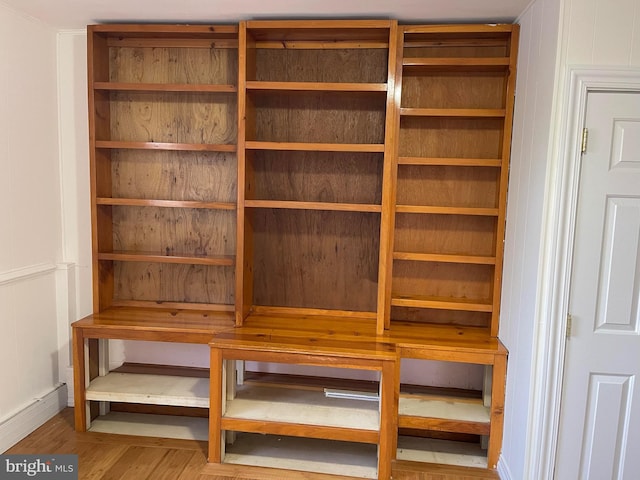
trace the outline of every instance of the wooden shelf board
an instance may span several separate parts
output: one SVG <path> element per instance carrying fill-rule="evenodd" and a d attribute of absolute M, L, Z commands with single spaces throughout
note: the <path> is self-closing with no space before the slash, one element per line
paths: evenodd
<path fill-rule="evenodd" d="M 399 416 L 420 417 L 447 420 L 455 422 L 469 422 L 485 424 L 488 431 L 490 419 L 490 408 L 483 405 L 482 399 L 433 395 L 421 394 L 409 394 L 401 393 L 399 401 Z"/>
<path fill-rule="evenodd" d="M 238 43 L 237 38 L 141 38 L 109 38 L 107 44 L 110 47 L 148 48 L 197 48 L 210 50 L 215 49 L 238 49 Z"/>
<path fill-rule="evenodd" d="M 424 253 L 406 252 L 394 252 L 392 257 L 396 260 L 416 261 L 425 262 L 459 263 L 468 264 L 474 264 L 495 265 L 497 259 L 493 256 L 481 256 L 459 255 L 449 255 Z"/>
<path fill-rule="evenodd" d="M 271 200 L 245 200 L 245 207 L 254 208 L 290 209 L 301 210 L 343 211 L 360 212 L 368 212 L 377 213 L 381 212 L 381 205 L 339 203 L 317 202 L 285 201 Z"/>
<path fill-rule="evenodd" d="M 114 149 L 132 149 L 155 150 L 195 151 L 230 152 L 236 152 L 238 147 L 234 144 L 201 144 L 158 142 L 140 142 L 99 140 L 95 142 L 95 148 Z"/>
<path fill-rule="evenodd" d="M 404 107 L 400 109 L 400 116 L 438 117 L 454 117 L 473 118 L 477 117 L 488 118 L 497 118 L 506 116 L 506 109 L 461 109 L 439 108 L 404 108 Z"/>
<path fill-rule="evenodd" d="M 89 26 L 90 32 L 103 33 L 116 38 L 153 38 L 158 36 L 182 39 L 199 38 L 213 39 L 216 38 L 233 38 L 237 37 L 238 31 L 238 26 L 231 24 L 158 24 L 133 23 L 129 24 L 98 24 Z"/>
<path fill-rule="evenodd" d="M 251 314 L 244 321 L 241 331 L 248 334 L 307 339 L 322 339 L 322 341 L 334 341 L 337 345 L 344 344 L 361 347 L 371 348 L 370 342 L 382 342 L 402 347 L 422 349 L 426 352 L 447 352 L 453 358 L 471 353 L 494 355 L 506 355 L 506 350 L 496 337 L 491 337 L 489 329 L 478 327 L 466 327 L 451 325 L 443 325 L 392 320 L 389 329 L 379 336 L 376 332 L 376 325 L 370 319 L 335 315 L 299 315 L 282 313 L 280 314 Z"/>
<path fill-rule="evenodd" d="M 247 90 L 264 91 L 310 91 L 333 92 L 387 92 L 387 83 L 339 83 L 317 82 L 277 82 L 255 81 L 247 81 L 246 86 Z"/>
<path fill-rule="evenodd" d="M 451 41 L 464 40 L 468 41 L 469 38 L 484 38 L 477 34 L 489 34 L 484 39 L 495 42 L 495 37 L 506 38 L 509 33 L 513 31 L 514 27 L 512 24 L 441 24 L 439 25 L 403 25 L 399 27 L 404 34 L 430 34 L 437 38 L 438 34 L 443 34 L 452 35 L 452 37 L 446 37 Z M 442 41 L 441 36 L 437 42 L 441 47 Z"/>
<path fill-rule="evenodd" d="M 304 50 L 333 50 L 356 49 L 388 49 L 389 43 L 383 40 L 337 40 L 333 41 L 329 40 L 272 40 L 270 41 L 262 41 L 256 42 L 255 47 L 258 49 L 280 49 L 293 50 L 297 49 Z"/>
<path fill-rule="evenodd" d="M 502 163 L 501 159 L 466 158 L 440 157 L 398 157 L 398 165 L 429 166 L 458 166 L 497 167 L 501 167 Z"/>
<path fill-rule="evenodd" d="M 237 386 L 235 399 L 227 401 L 226 411 L 223 417 L 227 419 L 240 419 L 334 427 L 374 431 L 378 431 L 380 422 L 378 407 L 378 402 L 359 400 L 353 400 L 334 398 L 327 398 L 322 391 L 318 391 L 303 389 L 248 385 Z"/>
<path fill-rule="evenodd" d="M 241 431 L 242 432 L 276 435 L 294 436 L 304 438 L 314 438 L 341 441 L 362 443 L 377 444 L 379 440 L 379 431 L 346 428 L 322 425 L 313 425 L 285 422 L 277 422 L 266 420 L 254 420 L 231 418 L 221 418 L 221 430 Z"/>
<path fill-rule="evenodd" d="M 147 206 L 151 207 L 174 208 L 212 209 L 213 210 L 236 210 L 236 206 L 234 203 L 222 202 L 212 202 L 172 200 L 144 199 L 118 198 L 97 197 L 96 200 L 96 205 L 127 206 L 143 207 Z"/>
<path fill-rule="evenodd" d="M 104 416 L 101 416 L 92 421 L 89 431 L 91 432 L 165 438 L 204 441 L 208 441 L 208 418 L 179 416 L 112 412 Z"/>
<path fill-rule="evenodd" d="M 391 20 L 298 20 L 258 20 L 247 22 L 247 35 L 254 40 L 256 48 L 298 48 L 311 49 L 388 48 L 390 29 L 392 24 Z"/>
<path fill-rule="evenodd" d="M 292 142 L 247 141 L 245 141 L 245 148 L 249 150 L 270 150 L 293 151 L 311 151 L 334 152 L 359 152 L 384 153 L 385 144 L 353 144 L 331 143 L 314 143 Z"/>
<path fill-rule="evenodd" d="M 424 206 L 412 205 L 396 205 L 396 213 L 427 214 L 437 214 L 458 215 L 481 216 L 493 216 L 497 217 L 500 211 L 496 208 L 457 207 Z"/>
<path fill-rule="evenodd" d="M 175 302 L 160 300 L 138 300 L 114 299 L 111 303 L 111 307 L 126 307 L 135 308 L 158 309 L 171 309 L 180 310 L 184 309 L 197 311 L 212 312 L 234 312 L 234 305 L 226 304 L 200 303 Z"/>
<path fill-rule="evenodd" d="M 438 309 L 449 310 L 484 312 L 493 312 L 493 307 L 489 300 L 483 301 L 479 300 L 461 299 L 423 296 L 419 295 L 401 295 L 392 293 L 391 305 L 394 306 Z"/>
<path fill-rule="evenodd" d="M 485 71 L 490 67 L 500 67 L 501 70 L 510 65 L 510 59 L 507 57 L 405 57 L 402 61 L 403 67 L 456 67 L 462 69 L 478 69 Z"/>
<path fill-rule="evenodd" d="M 265 467 L 284 470 L 274 470 L 270 478 L 288 478 L 292 470 L 334 475 L 347 476 L 357 478 L 377 479 L 377 453 L 375 445 L 305 438 L 299 438 L 243 433 L 238 433 L 235 443 L 226 446 L 223 463 L 255 467 Z M 213 472 L 217 472 L 216 467 L 211 466 Z"/>
<path fill-rule="evenodd" d="M 174 406 L 209 408 L 209 382 L 207 378 L 201 378 L 181 376 L 121 373 L 111 372 L 105 376 L 100 376 L 91 381 L 85 394 L 88 400 Z"/>
<path fill-rule="evenodd" d="M 486 450 L 482 450 L 478 444 L 415 437 L 399 436 L 396 460 L 405 461 L 421 462 L 454 465 L 481 468 L 487 468 L 487 461 Z"/>
<path fill-rule="evenodd" d="M 168 308 L 112 307 L 101 312 L 95 313 L 73 323 L 71 327 L 81 329 L 85 337 L 92 338 L 144 339 L 160 341 L 207 344 L 216 332 L 233 329 L 235 322 L 233 311 L 223 312 L 211 310 L 207 311 L 201 311 L 184 308 Z"/>
<path fill-rule="evenodd" d="M 235 256 L 231 255 L 209 256 L 166 255 L 164 255 L 154 252 L 139 252 L 116 251 L 112 252 L 102 252 L 98 254 L 98 260 L 108 260 L 132 262 L 143 262 L 162 263 L 183 264 L 204 265 L 217 266 L 233 266 L 235 263 Z"/>
<path fill-rule="evenodd" d="M 485 422 L 462 421 L 457 419 L 450 420 L 437 417 L 414 416 L 400 415 L 398 421 L 399 428 L 413 431 L 417 430 L 439 432 L 445 432 L 459 434 L 482 435 L 490 435 L 490 424 Z"/>
<path fill-rule="evenodd" d="M 94 82 L 93 87 L 96 90 L 119 91 L 162 92 L 176 92 L 207 93 L 232 93 L 237 92 L 237 87 L 233 85 L 219 84 L 199 84 L 147 83 L 102 82 Z"/>
<path fill-rule="evenodd" d="M 309 34 L 305 32 L 321 29 L 326 30 L 330 33 L 335 30 L 333 38 L 338 39 L 346 35 L 357 35 L 360 30 L 383 29 L 387 29 L 391 27 L 392 21 L 388 20 L 351 20 L 314 19 L 310 20 L 248 20 L 246 27 L 253 35 L 257 29 L 285 31 L 292 34 L 297 32 L 305 37 Z"/>
<path fill-rule="evenodd" d="M 312 317 L 316 316 L 321 317 L 348 318 L 362 318 L 376 320 L 376 312 L 347 310 L 324 309 L 320 309 L 301 307 L 289 307 L 258 305 L 251 305 L 251 312 L 258 315 L 279 315 L 296 316 L 304 318 Z"/>
<path fill-rule="evenodd" d="M 353 344 L 344 341 L 338 338 L 318 338 L 304 331 L 287 329 L 283 331 L 266 330 L 243 326 L 231 331 L 222 331 L 215 334 L 209 343 L 211 347 L 227 350 L 226 356 L 233 359 L 254 359 L 256 352 L 263 353 L 292 354 L 340 359 L 340 363 L 335 360 L 334 365 L 338 364 L 346 368 L 350 368 L 366 370 L 380 370 L 380 361 L 396 360 L 396 353 L 393 345 L 380 341 L 373 336 Z M 246 354 L 241 352 L 251 352 Z"/>

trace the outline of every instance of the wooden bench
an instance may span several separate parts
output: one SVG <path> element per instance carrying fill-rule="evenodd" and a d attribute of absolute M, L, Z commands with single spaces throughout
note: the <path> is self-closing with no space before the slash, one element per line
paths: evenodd
<path fill-rule="evenodd" d="M 373 341 L 350 344 L 340 340 L 311 336 L 292 336 L 258 332 L 240 327 L 233 331 L 216 334 L 211 342 L 211 393 L 209 451 L 209 462 L 220 463 L 225 461 L 225 431 L 245 432 L 373 444 L 378 447 L 374 478 L 389 479 L 391 474 L 391 462 L 395 448 L 395 434 L 397 427 L 396 371 L 398 363 L 395 345 Z M 237 399 L 234 390 L 235 378 L 227 382 L 224 377 L 231 375 L 227 360 L 241 360 L 376 371 L 380 373 L 379 410 L 339 407 L 340 401 L 327 400 L 322 391 L 314 393 L 305 392 L 308 403 L 297 405 L 290 403 L 289 396 L 295 398 L 295 388 L 288 391 L 262 389 L 263 399 Z M 327 457 L 333 468 L 342 468 L 332 473 L 342 473 L 355 467 L 339 466 L 327 451 Z M 371 472 L 354 470 L 353 477 L 370 476 Z"/>
<path fill-rule="evenodd" d="M 485 329 L 472 327 L 458 327 L 396 322 L 382 335 L 376 335 L 375 327 L 369 319 L 349 317 L 270 315 L 249 315 L 242 328 L 216 335 L 212 345 L 219 345 L 223 338 L 233 337 L 233 345 L 242 345 L 240 338 L 251 339 L 251 344 L 262 344 L 272 362 L 280 355 L 293 352 L 300 355 L 313 346 L 330 344 L 335 348 L 354 353 L 360 348 L 370 349 L 372 344 L 392 345 L 399 358 L 443 361 L 476 364 L 491 367 L 488 373 L 484 399 L 474 400 L 400 395 L 399 362 L 397 366 L 394 397 L 398 403 L 394 409 L 399 427 L 413 430 L 450 432 L 488 436 L 486 467 L 495 468 L 501 450 L 507 351 L 503 345 Z M 419 404 L 422 408 L 427 402 L 435 407 L 420 415 L 415 414 L 415 405 Z M 437 411 L 437 406 L 445 404 L 449 406 L 458 412 L 443 414 Z M 288 339 L 285 342 L 273 342 L 278 338 Z M 329 365 L 331 361 L 324 359 L 320 364 Z M 394 433 L 394 452 L 397 438 Z"/>
<path fill-rule="evenodd" d="M 120 307 L 87 317 L 73 324 L 74 388 L 76 403 L 75 421 L 78 432 L 86 430 L 97 410 L 89 411 L 87 393 L 90 381 L 109 373 L 105 346 L 99 349 L 98 340 L 110 339 L 155 341 L 211 345 L 210 394 L 194 400 L 189 399 L 183 404 L 201 407 L 212 399 L 209 424 L 210 462 L 221 462 L 224 449 L 221 431 L 244 431 L 361 442 L 378 445 L 380 449 L 376 470 L 379 478 L 385 478 L 397 450 L 398 428 L 423 431 L 436 431 L 489 436 L 485 467 L 495 468 L 501 450 L 507 351 L 500 341 L 481 328 L 395 322 L 381 335 L 376 334 L 375 323 L 369 318 L 325 316 L 319 315 L 255 314 L 245 318 L 243 327 L 235 327 L 232 314 L 176 310 L 143 310 Z M 381 371 L 379 423 L 377 429 L 361 429 L 354 425 L 346 427 L 279 421 L 267 422 L 222 416 L 228 395 L 232 400 L 236 382 L 224 382 L 225 371 L 232 369 L 224 362 L 242 360 Z M 401 358 L 478 364 L 491 367 L 487 379 L 485 401 L 400 394 L 400 362 Z M 140 403 L 181 404 L 162 396 L 146 395 Z M 113 395 L 101 396 L 89 391 L 90 398 L 108 401 Z M 137 397 L 128 392 L 123 397 L 135 403 Z M 445 404 L 453 413 L 443 413 L 437 409 Z"/>

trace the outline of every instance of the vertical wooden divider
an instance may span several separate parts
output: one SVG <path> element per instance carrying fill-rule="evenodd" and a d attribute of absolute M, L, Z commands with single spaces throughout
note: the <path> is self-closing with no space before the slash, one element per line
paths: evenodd
<path fill-rule="evenodd" d="M 79 432 L 83 432 L 87 430 L 87 423 L 86 392 L 86 368 L 85 339 L 81 329 L 73 328 L 72 333 L 73 359 L 74 369 L 73 367 L 74 391 L 74 416 L 75 430 Z"/>
<path fill-rule="evenodd" d="M 380 335 L 390 326 L 390 319 L 393 251 L 394 226 L 395 222 L 395 199 L 397 166 L 400 95 L 400 86 L 398 82 L 401 77 L 401 58 L 398 54 L 399 29 L 396 21 L 391 23 L 389 38 L 388 69 L 386 112 L 385 121 L 385 145 L 382 190 L 382 205 L 380 235 L 380 247 L 378 281 L 376 333 Z"/>
<path fill-rule="evenodd" d="M 507 355 L 495 355 L 494 360 L 492 376 L 491 397 L 491 418 L 489 442 L 487 453 L 487 458 L 488 468 L 494 469 L 497 465 L 502 447 L 503 430 L 504 420 L 504 410 L 505 388 L 507 369 Z"/>
<path fill-rule="evenodd" d="M 223 405 L 223 362 L 222 351 L 217 348 L 210 348 L 210 394 L 209 429 L 209 448 L 208 461 L 212 463 L 221 463 L 222 459 L 222 450 L 223 446 L 222 442 L 221 421 Z"/>
<path fill-rule="evenodd" d="M 251 307 L 253 278 L 252 277 L 252 243 L 251 226 L 245 210 L 246 164 L 246 152 L 245 148 L 246 134 L 246 119 L 247 115 L 246 102 L 246 89 L 248 58 L 246 21 L 240 21 L 239 26 L 238 49 L 238 102 L 237 157 L 237 224 L 235 302 L 235 321 L 237 326 L 241 326 Z"/>
<path fill-rule="evenodd" d="M 403 30 L 395 22 L 391 27 L 389 38 L 389 75 L 387 97 L 387 110 L 385 136 L 384 170 L 382 185 L 382 218 L 380 224 L 380 259 L 378 291 L 378 304 L 376 332 L 379 336 L 391 325 L 391 290 L 393 282 L 393 247 L 395 227 L 396 179 L 398 175 L 398 136 L 400 128 L 400 97 L 402 90 L 402 66 Z"/>
<path fill-rule="evenodd" d="M 496 262 L 494 270 L 494 275 L 492 297 L 492 312 L 490 330 L 490 336 L 498 337 L 501 295 L 502 275 L 504 255 L 504 246 L 499 244 L 504 241 L 506 225 L 506 204 L 508 184 L 514 104 L 518 46 L 519 42 L 519 25 L 512 26 L 509 44 L 509 66 L 507 84 L 504 101 L 505 115 L 503 127 L 503 135 L 501 149 L 501 170 L 499 184 L 498 202 L 499 210 L 497 221 L 495 242 Z"/>
<path fill-rule="evenodd" d="M 396 366 L 399 362 L 398 358 L 394 361 L 383 360 L 380 381 L 380 434 L 378 454 L 378 479 L 385 479 L 391 478 L 391 461 L 394 457 L 397 444 L 397 431 L 398 427 L 397 418 L 398 418 L 397 411 L 398 399 L 395 395 L 396 389 L 396 384 L 399 384 L 399 379 L 395 376 L 397 372 Z"/>
<path fill-rule="evenodd" d="M 96 197 L 106 192 L 99 191 L 98 182 L 99 177 L 102 190 L 108 189 L 111 196 L 111 182 L 110 153 L 99 153 L 96 149 L 96 140 L 110 140 L 110 117 L 109 92 L 96 92 L 94 85 L 95 81 L 109 82 L 109 49 L 106 36 L 94 32 L 93 28 L 89 26 L 88 35 L 87 66 L 88 70 L 89 141 L 92 241 L 93 311 L 98 312 L 104 310 L 110 306 L 113 295 L 114 272 L 112 262 L 104 269 L 98 259 L 98 253 L 101 245 L 106 248 L 110 248 L 112 241 L 111 207 L 103 206 L 103 215 L 99 214 L 96 202 Z"/>

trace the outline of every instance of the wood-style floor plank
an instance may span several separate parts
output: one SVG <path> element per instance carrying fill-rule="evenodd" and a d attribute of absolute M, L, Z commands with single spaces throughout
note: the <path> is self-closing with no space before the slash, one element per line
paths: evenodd
<path fill-rule="evenodd" d="M 47 422 L 33 433 L 4 453 L 11 454 L 33 454 L 56 453 L 79 454 L 79 479 L 84 480 L 146 480 L 269 480 L 285 478 L 292 480 L 314 479 L 314 475 L 287 471 L 284 477 L 282 471 L 263 469 L 249 469 L 238 466 L 217 466 L 206 463 L 207 442 L 85 432 L 79 434 L 73 430 L 73 409 L 67 408 Z M 393 469 L 393 480 L 500 480 L 496 472 L 478 469 L 407 462 L 397 462 Z"/>

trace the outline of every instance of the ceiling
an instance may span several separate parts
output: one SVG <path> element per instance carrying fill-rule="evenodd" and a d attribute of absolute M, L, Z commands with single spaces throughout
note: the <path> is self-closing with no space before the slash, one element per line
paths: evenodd
<path fill-rule="evenodd" d="M 406 23 L 484 22 L 492 23 L 505 22 L 511 23 L 526 7 L 531 0 L 0 0 L 13 9 L 25 13 L 59 29 L 69 29 L 84 28 L 87 24 L 113 22 L 146 22 L 199 23 L 231 23 L 242 19 L 287 18 L 394 18 Z"/>

